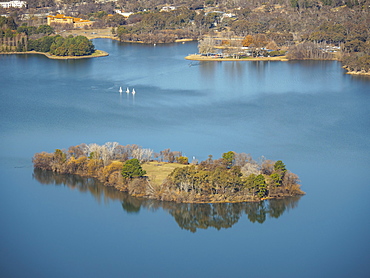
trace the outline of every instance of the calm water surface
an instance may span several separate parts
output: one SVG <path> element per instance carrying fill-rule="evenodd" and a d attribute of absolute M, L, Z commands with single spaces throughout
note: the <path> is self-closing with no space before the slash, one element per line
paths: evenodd
<path fill-rule="evenodd" d="M 0 56 L 0 173 L 1 177 L 0 212 L 0 277 L 11 277 L 240 277 L 367 277 L 370 270 L 369 260 L 370 242 L 369 200 L 370 188 L 368 176 L 370 165 L 370 78 L 345 75 L 340 63 L 319 61 L 293 62 L 193 62 L 184 60 L 185 55 L 196 52 L 196 43 L 156 46 L 124 44 L 103 39 L 94 41 L 96 47 L 111 53 L 108 57 L 74 61 L 57 61 L 34 55 Z M 306 195 L 300 198 L 258 204 L 180 205 L 136 199 L 101 186 L 94 181 L 33 170 L 31 160 L 34 153 L 85 143 L 103 143 L 114 140 L 122 144 L 137 144 L 158 152 L 166 148 L 182 151 L 186 156 L 204 160 L 211 153 L 216 159 L 229 150 L 249 153 L 256 159 L 262 156 L 275 160 L 281 159 L 291 171 L 299 175 Z M 117 93 L 120 87 L 135 88 L 136 96 Z"/>

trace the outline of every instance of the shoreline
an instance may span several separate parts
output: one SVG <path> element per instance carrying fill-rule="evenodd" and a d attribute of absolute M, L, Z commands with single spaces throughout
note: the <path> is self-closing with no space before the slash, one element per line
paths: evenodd
<path fill-rule="evenodd" d="M 370 76 L 370 72 L 359 72 L 350 71 L 346 72 L 346 74 L 353 75 L 357 75 Z"/>
<path fill-rule="evenodd" d="M 61 173 L 57 171 L 42 169 L 44 168 L 34 168 L 34 171 L 39 170 L 68 177 L 70 175 L 78 177 L 92 179 L 100 183 L 102 187 L 111 188 L 119 192 L 127 193 L 131 197 L 140 198 L 146 200 L 155 200 L 164 203 L 189 204 L 222 204 L 259 203 L 264 201 L 277 200 L 282 200 L 293 197 L 301 197 L 307 195 L 303 190 L 301 194 L 281 194 L 274 196 L 259 197 L 251 195 L 247 196 L 235 195 L 236 194 L 229 195 L 220 193 L 216 193 L 210 196 L 203 196 L 200 194 L 185 194 L 179 191 L 174 191 L 172 196 L 166 196 L 162 194 L 157 194 L 153 195 L 147 192 L 133 192 L 130 183 L 126 183 L 115 184 L 107 182 L 95 175 L 91 175 L 74 173 L 71 174 Z M 150 181 L 150 177 L 144 176 L 146 180 Z M 151 185 L 148 189 L 152 188 L 154 188 Z"/>
<path fill-rule="evenodd" d="M 0 55 L 22 54 L 34 54 L 43 55 L 50 59 L 61 60 L 71 60 L 82 59 L 93 58 L 109 56 L 109 53 L 106 52 L 101 50 L 95 50 L 95 52 L 94 53 L 90 55 L 78 56 L 58 56 L 52 55 L 48 53 L 44 52 L 31 51 L 21 52 L 0 52 Z"/>
<path fill-rule="evenodd" d="M 129 43 L 144 43 L 141 41 L 122 41 L 117 37 L 111 33 L 110 29 L 93 29 L 89 30 L 70 30 L 63 33 L 65 34 L 58 34 L 63 36 L 74 35 L 74 36 L 81 35 L 86 37 L 90 40 L 95 39 L 108 39 L 115 40 L 120 42 Z M 183 59 L 194 61 L 214 61 L 218 62 L 223 61 L 284 61 L 282 62 L 291 61 L 286 56 L 266 57 L 250 57 L 241 59 L 233 58 L 219 58 L 215 57 L 203 56 L 199 54 L 190 54 Z M 32 51 L 22 52 L 0 52 L 0 54 L 41 54 L 51 59 L 62 60 L 84 59 L 89 58 L 102 57 L 109 56 L 109 53 L 101 50 L 96 50 L 94 54 L 90 55 L 82 56 L 56 56 L 48 54 L 48 53 Z M 370 72 L 356 71 L 349 71 L 345 66 L 341 67 L 348 71 L 344 74 L 357 75 L 370 76 Z M 174 43 L 183 43 L 187 42 L 194 41 L 193 39 L 177 39 Z M 337 59 L 329 59 L 334 60 L 340 61 Z"/>
<path fill-rule="evenodd" d="M 346 66 L 341 67 L 347 71 L 346 74 L 353 75 L 357 75 L 370 76 L 370 72 L 358 71 L 352 71 L 348 70 Z"/>
<path fill-rule="evenodd" d="M 285 57 L 287 56 L 267 57 L 255 57 L 239 59 L 235 58 L 217 58 L 208 56 L 204 56 L 197 54 L 191 54 L 185 57 L 186 60 L 199 61 L 288 61 L 290 60 Z"/>
<path fill-rule="evenodd" d="M 239 59 L 233 58 L 220 58 L 207 56 L 203 56 L 199 54 L 191 54 L 185 57 L 186 60 L 197 61 L 216 61 L 214 62 L 223 61 L 236 61 L 240 62 L 247 61 L 285 61 L 283 62 L 290 61 L 300 61 L 309 60 L 328 61 L 341 61 L 337 59 L 311 59 L 293 60 L 289 60 L 286 56 L 268 57 L 255 57 Z M 349 71 L 346 66 L 342 66 L 343 70 L 344 69 L 348 71 L 344 74 L 355 75 L 370 76 L 370 72 L 358 71 Z"/>
<path fill-rule="evenodd" d="M 178 190 L 167 190 L 165 195 L 164 192 L 149 193 L 154 190 L 150 182 L 151 181 L 149 176 L 144 176 L 144 179 L 137 179 L 147 184 L 146 190 L 132 190 L 133 186 L 134 180 L 126 182 L 121 178 L 113 182 L 107 181 L 95 174 L 88 174 L 76 172 L 74 173 L 65 173 L 58 171 L 36 167 L 33 167 L 45 171 L 51 171 L 63 175 L 74 175 L 85 178 L 90 178 L 95 179 L 103 184 L 103 186 L 113 188 L 118 191 L 127 193 L 133 197 L 159 201 L 164 202 L 170 202 L 188 204 L 212 204 L 235 203 L 258 203 L 267 200 L 278 200 L 296 196 L 303 196 L 307 194 L 302 191 L 298 194 L 288 193 L 281 193 L 271 196 L 266 196 L 261 198 L 256 195 L 244 195 L 221 193 L 217 193 L 210 195 L 203 195 L 198 193 L 192 194 L 181 192 Z M 158 185 L 154 186 L 158 188 Z M 114 175 L 113 171 L 112 175 Z"/>
<path fill-rule="evenodd" d="M 117 36 L 112 34 L 111 29 L 107 28 L 103 28 L 99 29 L 81 30 L 70 30 L 63 32 L 59 33 L 59 35 L 64 36 L 72 35 L 77 36 L 79 35 L 87 37 L 89 40 L 96 39 L 110 39 L 115 40 L 120 42 L 131 43 L 143 43 L 143 41 L 129 41 L 123 40 L 121 41 Z M 186 42 L 195 41 L 192 39 L 177 39 L 173 42 L 179 43 L 180 42 Z M 164 43 L 157 43 L 160 44 L 166 44 Z"/>

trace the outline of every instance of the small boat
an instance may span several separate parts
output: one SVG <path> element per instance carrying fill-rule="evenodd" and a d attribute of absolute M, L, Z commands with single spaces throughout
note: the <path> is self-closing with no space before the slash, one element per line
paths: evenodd
<path fill-rule="evenodd" d="M 134 94 L 135 96 L 135 92 L 136 93 L 134 89 L 132 91 L 133 96 Z"/>
<path fill-rule="evenodd" d="M 127 86 L 126 92 L 127 94 L 130 93 L 129 88 Z"/>
<path fill-rule="evenodd" d="M 119 88 L 119 89 L 120 94 L 121 93 L 123 92 L 122 87 Z"/>

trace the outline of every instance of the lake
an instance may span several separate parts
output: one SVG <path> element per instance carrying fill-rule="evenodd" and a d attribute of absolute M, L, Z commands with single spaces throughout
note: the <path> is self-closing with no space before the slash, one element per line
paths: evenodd
<path fill-rule="evenodd" d="M 105 39 L 95 39 L 95 47 L 111 54 L 107 57 L 78 60 L 52 60 L 40 55 L 0 55 L 0 170 L 2 192 L 0 196 L 0 277 L 308 277 L 367 277 L 370 270 L 369 258 L 370 246 L 369 196 L 370 192 L 370 77 L 346 75 L 338 61 L 247 62 L 198 62 L 184 60 L 185 55 L 197 52 L 197 43 L 158 45 L 127 44 Z M 263 157 L 284 162 L 288 169 L 300 177 L 303 191 L 308 193 L 301 197 L 257 203 L 202 205 L 166 203 L 135 198 L 103 186 L 94 180 L 33 170 L 31 157 L 38 152 L 67 148 L 73 144 L 117 142 L 123 145 L 136 144 L 157 152 L 169 148 L 200 160 L 206 160 L 209 154 L 218 159 L 225 152 L 232 151 L 249 153 L 257 160 Z M 136 95 L 119 93 L 119 87 L 135 89 Z"/>

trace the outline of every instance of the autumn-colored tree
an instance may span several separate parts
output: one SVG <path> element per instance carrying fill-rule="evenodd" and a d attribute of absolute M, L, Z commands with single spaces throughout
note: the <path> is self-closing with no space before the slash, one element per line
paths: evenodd
<path fill-rule="evenodd" d="M 248 47 L 253 43 L 253 39 L 252 35 L 248 35 L 243 39 L 242 44 L 243 47 Z"/>
<path fill-rule="evenodd" d="M 222 40 L 221 43 L 222 46 L 230 46 L 230 41 L 228 40 Z"/>
<path fill-rule="evenodd" d="M 42 152 L 40 153 L 36 153 L 33 158 L 32 161 L 34 165 L 35 168 L 40 168 L 46 170 L 52 170 L 51 167 L 51 163 L 53 159 L 53 155 L 52 153 Z"/>
<path fill-rule="evenodd" d="M 88 158 L 85 156 L 81 156 L 78 158 L 76 160 L 74 156 L 73 156 L 68 159 L 66 167 L 66 172 L 72 174 L 80 174 L 84 175 L 86 170 L 86 167 L 88 162 Z"/>
<path fill-rule="evenodd" d="M 122 170 L 124 163 L 119 161 L 113 161 L 112 163 L 107 166 L 104 167 L 102 173 L 105 180 L 108 181 L 109 179 L 109 177 L 113 172 L 120 171 Z"/>
<path fill-rule="evenodd" d="M 189 162 L 188 163 L 188 158 L 183 156 L 178 156 L 180 157 L 176 157 L 176 161 L 181 164 L 188 164 Z"/>

